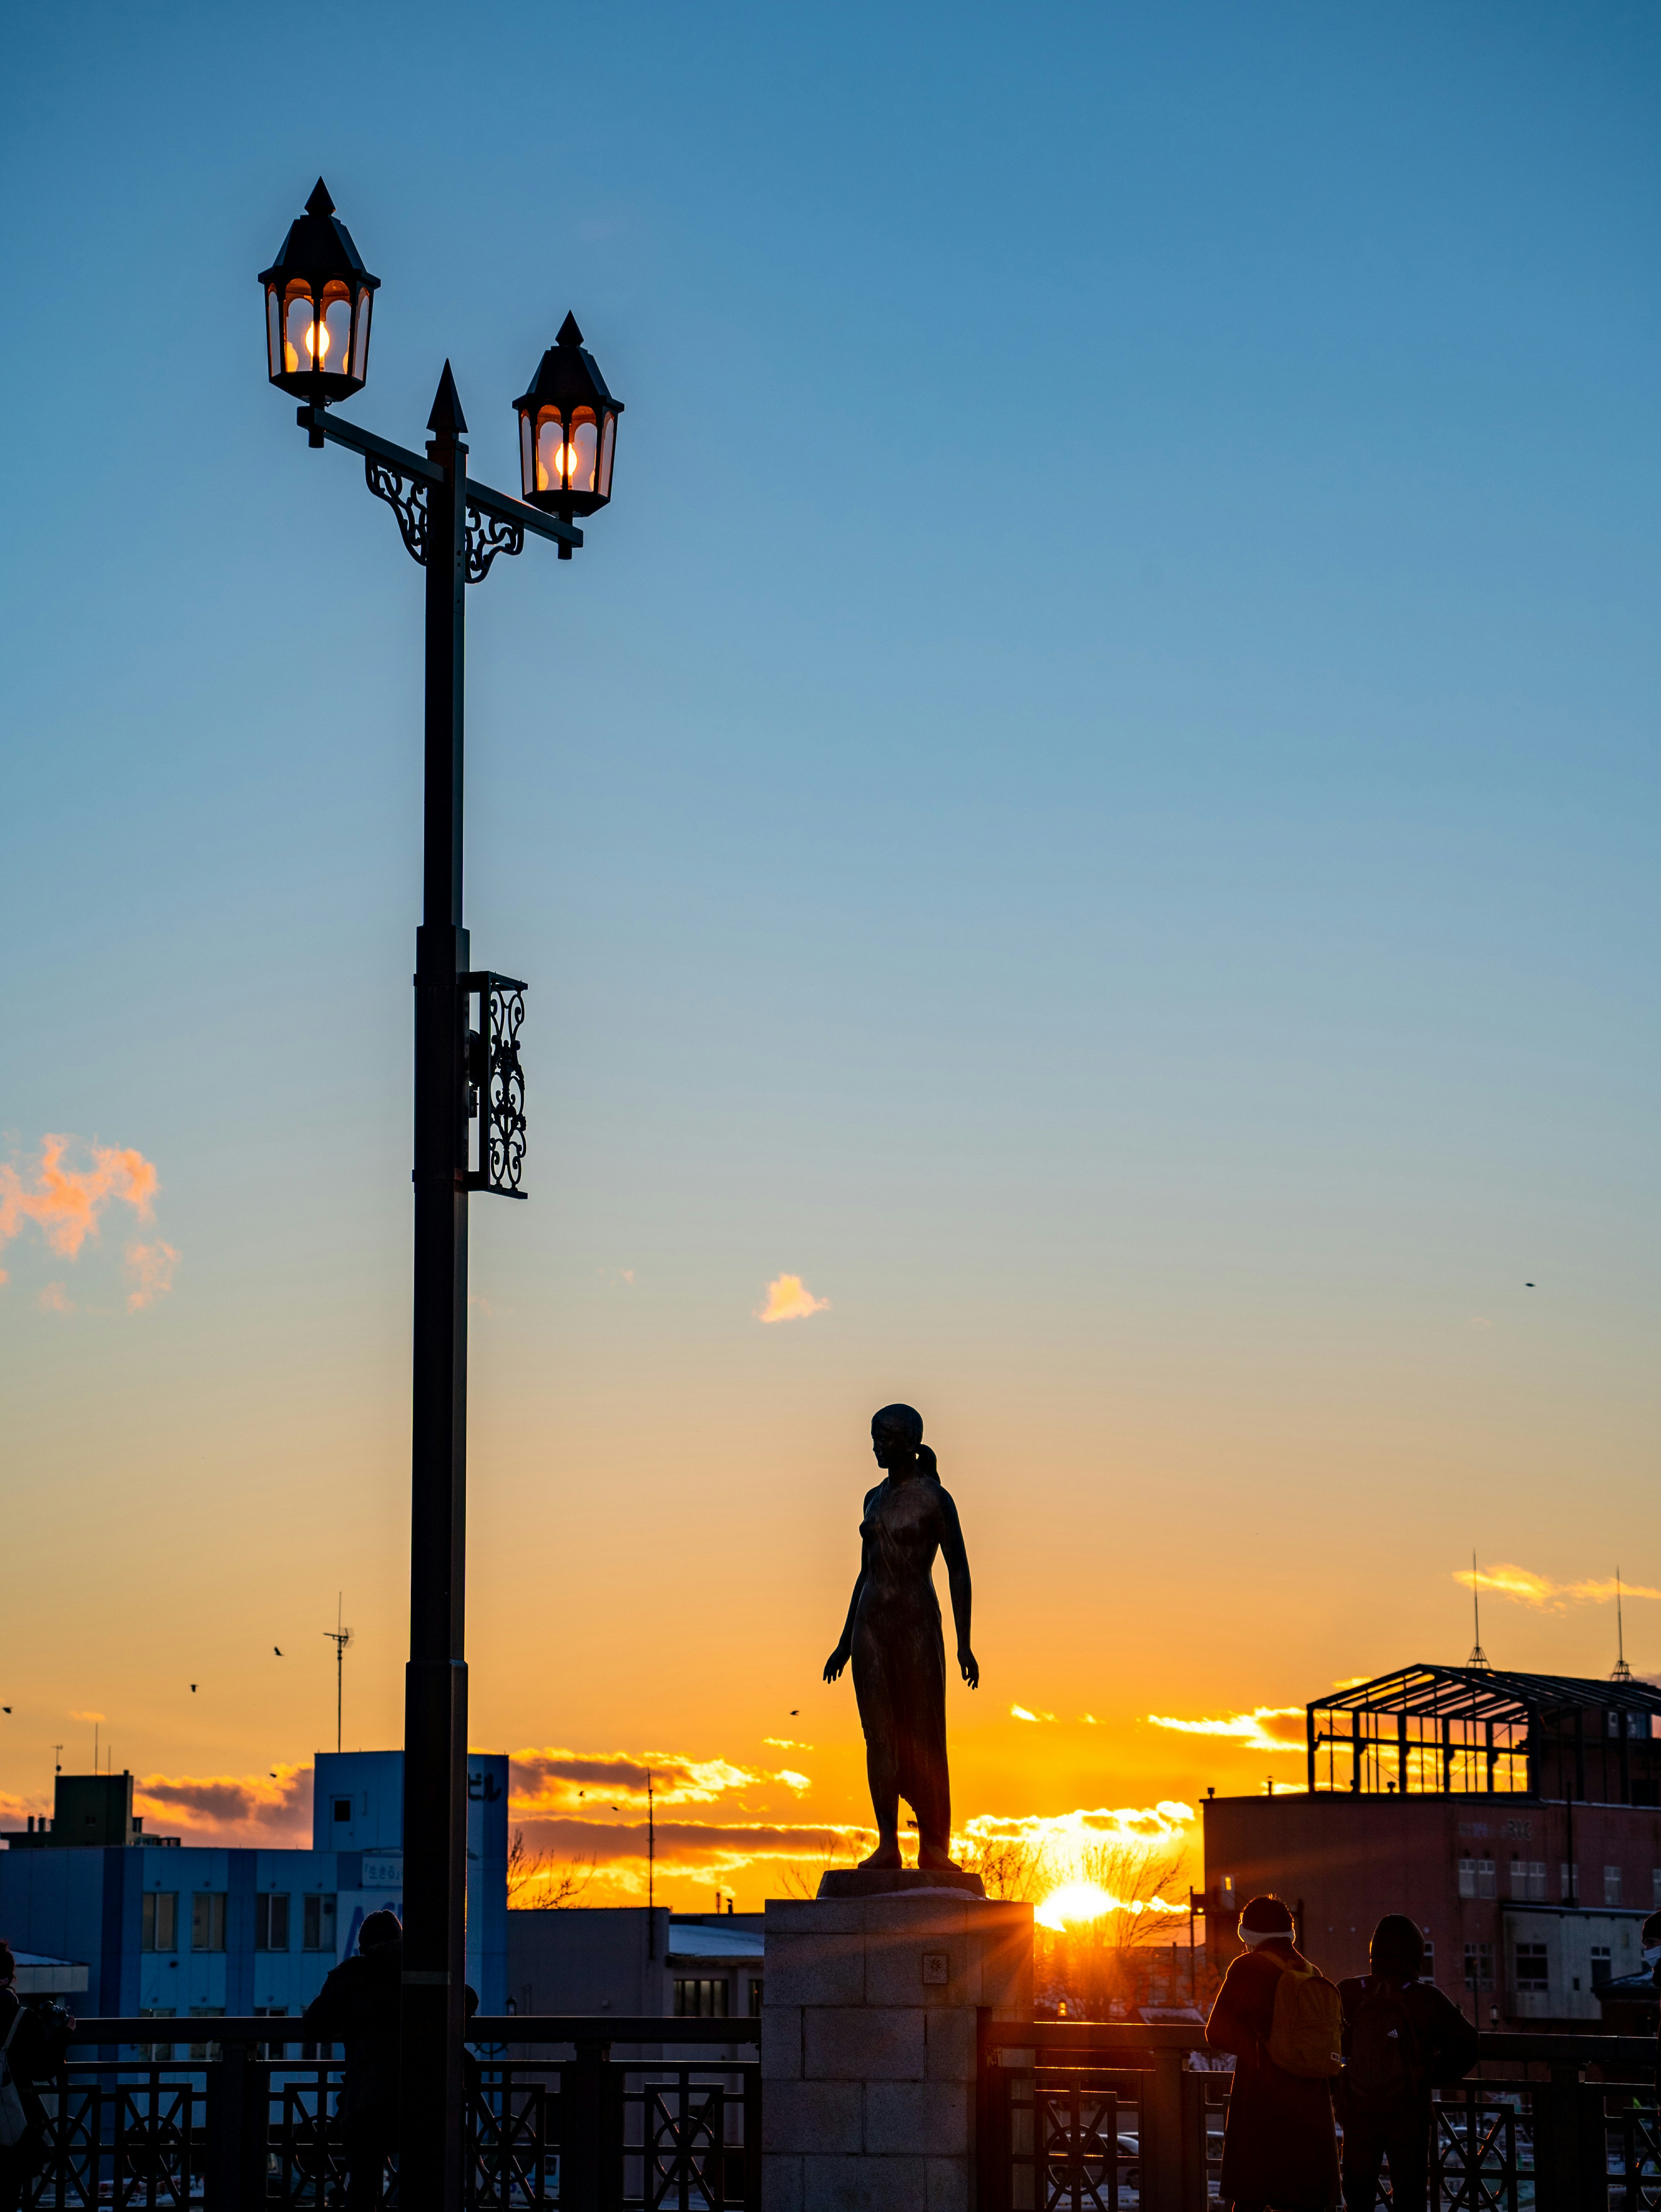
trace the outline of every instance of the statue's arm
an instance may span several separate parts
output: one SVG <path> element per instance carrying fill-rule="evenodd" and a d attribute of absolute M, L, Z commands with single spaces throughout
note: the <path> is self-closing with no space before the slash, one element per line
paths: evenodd
<path fill-rule="evenodd" d="M 957 1656 L 964 1681 L 972 1688 L 978 1688 L 979 1671 L 970 1644 L 972 1588 L 965 1547 L 955 1504 L 949 1493 L 942 1488 L 939 1493 L 942 1520 L 941 1550 L 946 1563 L 957 1639 Z"/>
<path fill-rule="evenodd" d="M 837 1680 L 849 1660 L 855 1616 L 866 1577 L 868 1542 L 862 1541 L 861 1567 L 854 1586 L 843 1632 L 837 1647 L 825 1663 L 823 1677 L 826 1682 L 833 1682 Z M 868 1512 L 870 1495 L 866 1501 Z"/>

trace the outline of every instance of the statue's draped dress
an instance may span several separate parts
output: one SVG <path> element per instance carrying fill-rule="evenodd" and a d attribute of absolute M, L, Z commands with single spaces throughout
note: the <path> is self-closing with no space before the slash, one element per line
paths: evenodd
<path fill-rule="evenodd" d="M 937 1485 L 920 1475 L 896 1486 L 886 1480 L 869 1495 L 860 1529 L 864 1546 L 864 1578 L 854 1624 L 851 1661 L 859 1711 L 873 1768 L 885 1768 L 916 1815 L 921 1837 L 945 1850 L 950 1835 L 950 1803 L 946 1734 L 946 1676 L 941 1615 L 931 1575 L 942 1531 Z"/>

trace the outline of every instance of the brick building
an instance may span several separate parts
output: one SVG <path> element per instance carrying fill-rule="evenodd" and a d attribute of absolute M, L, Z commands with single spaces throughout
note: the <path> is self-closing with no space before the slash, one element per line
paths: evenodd
<path fill-rule="evenodd" d="M 1384 1912 L 1404 1911 L 1424 1929 L 1434 1979 L 1480 2025 L 1585 2029 L 1599 2024 L 1597 1988 L 1639 1968 L 1642 1919 L 1661 1905 L 1661 1691 L 1629 1678 L 1600 1680 L 1503 1673 L 1486 1667 L 1414 1667 L 1315 1701 L 1307 1709 L 1308 1782 L 1305 1790 L 1208 1801 L 1203 1809 L 1208 1948 L 1219 1972 L 1238 1949 L 1233 1916 L 1251 1894 L 1273 1891 L 1294 1909 L 1309 1954 L 1333 1978 L 1365 1972 L 1370 1931 Z"/>

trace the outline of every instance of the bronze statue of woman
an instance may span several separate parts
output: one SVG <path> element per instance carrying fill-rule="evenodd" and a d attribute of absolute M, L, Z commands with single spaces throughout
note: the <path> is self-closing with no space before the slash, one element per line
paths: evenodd
<path fill-rule="evenodd" d="M 826 1682 L 835 1682 L 851 1657 L 858 1709 L 867 1743 L 867 1774 L 879 1838 L 876 1851 L 861 1863 L 870 1869 L 899 1869 L 898 1801 L 904 1796 L 917 1818 L 920 1870 L 952 1870 L 945 1708 L 946 1674 L 940 1612 L 932 1578 L 936 1551 L 944 1553 L 955 1625 L 958 1663 L 970 1688 L 978 1687 L 978 1667 L 970 1645 L 971 1585 L 956 1506 L 934 1471 L 934 1454 L 922 1444 L 922 1418 L 908 1405 L 882 1407 L 872 1420 L 873 1454 L 886 1475 L 864 1500 L 861 1563 L 841 1640 L 823 1670 Z"/>

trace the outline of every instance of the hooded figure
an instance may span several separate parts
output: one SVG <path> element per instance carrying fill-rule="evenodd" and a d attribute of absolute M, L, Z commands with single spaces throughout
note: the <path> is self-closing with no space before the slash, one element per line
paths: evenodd
<path fill-rule="evenodd" d="M 1388 2161 L 1392 2203 L 1397 2212 L 1427 2212 L 1433 2087 L 1456 2083 L 1468 2073 L 1478 2057 L 1478 2033 L 1452 2002 L 1422 1976 L 1425 1945 L 1419 1928 L 1403 1914 L 1381 1918 L 1371 1940 L 1369 1975 L 1340 1982 L 1346 2066 L 1334 2094 L 1344 2130 L 1342 2170 L 1347 2203 L 1371 2206 L 1377 2198 L 1381 2166 Z"/>
<path fill-rule="evenodd" d="M 0 2212 L 15 2212 L 27 2185 L 43 2161 L 46 2126 L 46 2112 L 35 2083 L 56 2075 L 67 2051 L 74 2017 L 55 2004 L 25 2004 L 15 1988 L 15 1960 L 9 1945 L 0 1940 L 0 2041 L 6 2044 L 6 2063 L 21 2101 L 26 2122 L 23 2134 L 11 2145 L 0 2148 Z"/>
<path fill-rule="evenodd" d="M 1220 2194 L 1238 2212 L 1326 2212 L 1341 2203 L 1338 2154 L 1329 2081 L 1288 2073 L 1268 2055 L 1277 1988 L 1288 1966 L 1304 1972 L 1308 1965 L 1296 1948 L 1293 1917 L 1281 1899 L 1268 1895 L 1250 1899 L 1239 1916 L 1238 1934 L 1247 1950 L 1232 1962 L 1205 2028 L 1208 2046 L 1234 2054 L 1235 2069 L 1226 2128 Z"/>
<path fill-rule="evenodd" d="M 344 2084 L 339 2107 L 348 2170 L 347 2212 L 379 2204 L 386 2160 L 396 2147 L 398 2129 L 402 1966 L 401 1926 L 393 1912 L 383 1910 L 367 1915 L 359 1931 L 357 1955 L 335 1966 L 301 2017 L 301 2025 L 319 2039 L 344 2043 Z"/>

